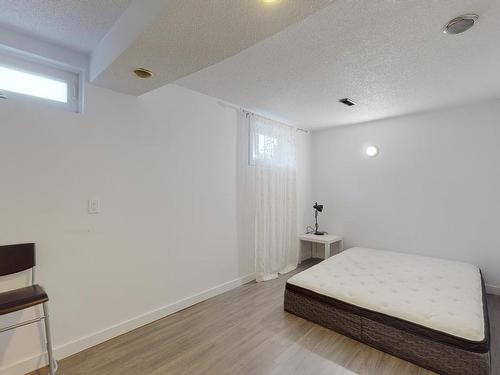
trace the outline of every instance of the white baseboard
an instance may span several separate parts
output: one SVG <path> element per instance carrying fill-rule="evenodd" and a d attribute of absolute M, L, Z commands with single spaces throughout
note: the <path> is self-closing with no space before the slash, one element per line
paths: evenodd
<path fill-rule="evenodd" d="M 488 294 L 500 295 L 500 286 L 488 285 L 486 285 L 486 290 Z"/>
<path fill-rule="evenodd" d="M 155 310 L 151 311 L 96 332 L 64 344 L 55 347 L 55 358 L 61 359 L 69 356 L 91 347 L 115 337 L 150 323 L 186 308 L 240 286 L 251 281 L 255 280 L 255 274 L 252 274 L 230 281 L 189 297 L 180 300 Z M 0 375 L 23 375 L 44 366 L 48 363 L 45 354 L 40 354 L 9 365 L 0 369 Z"/>

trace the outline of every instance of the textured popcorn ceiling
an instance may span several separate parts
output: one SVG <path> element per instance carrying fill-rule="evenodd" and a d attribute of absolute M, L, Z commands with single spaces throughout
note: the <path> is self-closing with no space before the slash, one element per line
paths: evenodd
<path fill-rule="evenodd" d="M 313 129 L 367 121 L 461 104 L 500 96 L 500 0 L 336 0 L 333 4 L 266 40 L 226 60 L 179 80 L 177 84 L 295 124 Z M 464 34 L 454 36 L 443 34 L 442 27 L 451 19 L 461 14 L 473 12 L 480 16 L 478 24 Z M 352 98 L 359 105 L 349 108 L 337 101 L 346 97 Z"/>
<path fill-rule="evenodd" d="M 121 92 L 138 95 L 159 87 L 225 59 L 306 18 L 317 11 L 331 4 L 334 0 L 282 0 L 274 4 L 267 4 L 262 0 L 167 0 L 163 11 L 159 12 L 157 17 L 116 60 L 97 76 L 94 83 Z M 136 67 L 143 67 L 155 72 L 154 78 L 147 80 L 139 80 L 130 73 Z"/>
<path fill-rule="evenodd" d="M 96 73 L 93 83 L 121 92 L 138 95 L 171 82 L 227 101 L 269 116 L 311 129 L 362 122 L 493 98 L 500 98 L 500 41 L 500 0 L 283 0 L 269 6 L 258 0 L 136 0 L 120 20 L 128 22 L 114 23 L 132 2 L 128 0 L 0 0 L 0 24 L 88 52 L 94 49 L 113 24 L 120 30 L 110 41 L 111 45 L 99 44 L 104 53 L 112 50 L 117 53 L 109 58 Z M 478 13 L 479 23 L 466 33 L 454 36 L 442 34 L 442 28 L 451 19 L 464 13 Z M 139 80 L 130 73 L 136 66 L 151 69 L 155 74 L 151 80 Z M 137 21 L 148 9 L 163 9 L 153 12 L 153 17 L 142 25 Z M 347 96 L 359 104 L 353 107 L 345 107 L 337 101 Z M 112 48 L 121 35 L 129 39 L 117 52 Z"/>
<path fill-rule="evenodd" d="M 0 0 L 0 25 L 38 37 L 83 52 L 91 52 L 113 24 L 130 4 L 132 0 Z"/>

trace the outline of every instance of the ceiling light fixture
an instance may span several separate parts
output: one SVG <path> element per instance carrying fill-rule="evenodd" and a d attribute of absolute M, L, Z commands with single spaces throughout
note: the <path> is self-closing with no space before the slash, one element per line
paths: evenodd
<path fill-rule="evenodd" d="M 443 30 L 444 33 L 453 35 L 460 34 L 470 29 L 478 20 L 479 16 L 475 14 L 466 14 L 455 18 L 449 21 L 445 26 Z"/>
<path fill-rule="evenodd" d="M 367 156 L 371 158 L 373 158 L 377 156 L 379 152 L 379 148 L 376 146 L 374 145 L 370 145 L 372 146 L 368 146 L 365 151 Z"/>
<path fill-rule="evenodd" d="M 340 99 L 339 102 L 344 104 L 348 106 L 355 106 L 357 103 L 352 100 L 348 98 L 342 98 L 344 99 Z"/>
<path fill-rule="evenodd" d="M 138 68 L 133 70 L 134 74 L 138 77 L 142 79 L 147 79 L 152 77 L 153 75 L 153 73 L 149 70 L 142 68 Z"/>
<path fill-rule="evenodd" d="M 267 4 L 274 4 L 279 2 L 282 0 L 260 0 L 262 3 Z"/>

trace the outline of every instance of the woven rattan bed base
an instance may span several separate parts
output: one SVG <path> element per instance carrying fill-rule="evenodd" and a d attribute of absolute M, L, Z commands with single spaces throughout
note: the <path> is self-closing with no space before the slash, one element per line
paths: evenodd
<path fill-rule="evenodd" d="M 443 375 L 490 375 L 490 352 L 484 353 L 469 351 L 452 345 L 429 339 L 408 331 L 402 330 L 339 308 L 287 288 L 285 292 L 284 307 L 286 311 L 294 314 L 333 330 L 383 351 Z"/>

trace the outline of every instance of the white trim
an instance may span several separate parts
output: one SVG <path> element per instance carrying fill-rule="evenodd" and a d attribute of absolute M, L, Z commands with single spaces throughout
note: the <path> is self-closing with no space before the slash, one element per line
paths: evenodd
<path fill-rule="evenodd" d="M 79 352 L 103 342 L 138 328 L 208 299 L 238 287 L 251 281 L 255 280 L 255 274 L 252 274 L 224 283 L 189 297 L 180 300 L 160 308 L 135 317 L 106 328 L 102 330 L 55 347 L 55 357 L 59 360 Z M 0 369 L 0 375 L 19 375 L 34 371 L 46 365 L 47 361 L 44 354 L 40 354 L 7 366 Z"/>
<path fill-rule="evenodd" d="M 488 285 L 486 285 L 486 290 L 488 294 L 492 294 L 500 296 L 500 286 Z"/>

